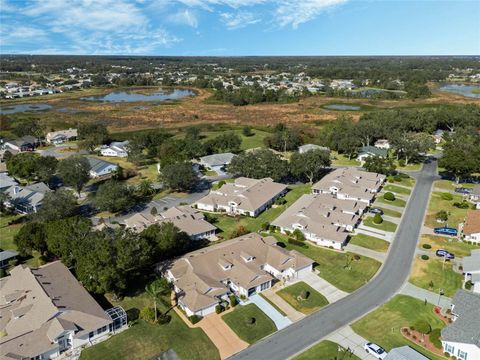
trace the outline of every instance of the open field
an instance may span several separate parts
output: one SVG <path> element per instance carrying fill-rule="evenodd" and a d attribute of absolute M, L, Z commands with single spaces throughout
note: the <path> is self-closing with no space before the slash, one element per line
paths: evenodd
<path fill-rule="evenodd" d="M 458 257 L 470 256 L 471 250 L 480 248 L 480 246 L 476 245 L 467 244 L 466 242 L 461 241 L 456 238 L 452 238 L 441 236 L 429 235 L 423 234 L 419 245 L 420 247 L 424 244 L 428 244 L 432 246 L 431 250 L 435 251 L 439 249 L 444 249 L 454 254 Z"/>
<path fill-rule="evenodd" d="M 443 226 L 447 224 L 451 227 L 458 228 L 458 226 L 464 219 L 468 210 L 469 209 L 462 209 L 458 208 L 453 205 L 456 202 L 462 202 L 464 196 L 456 194 L 452 194 L 452 200 L 449 200 L 442 197 L 442 194 L 450 195 L 450 193 L 436 192 L 432 192 L 429 204 L 425 221 L 425 225 L 432 228 Z M 442 210 L 447 211 L 448 215 L 448 219 L 445 224 L 437 222 L 436 219 L 436 213 Z"/>
<path fill-rule="evenodd" d="M 387 241 L 360 233 L 360 234 L 351 237 L 349 243 L 364 247 L 372 250 L 381 252 L 385 252 L 387 251 L 389 247 L 389 243 Z"/>
<path fill-rule="evenodd" d="M 424 260 L 418 257 L 415 260 L 410 279 L 409 281 L 418 287 L 438 293 L 442 289 L 446 297 L 452 297 L 458 289 L 462 288 L 462 282 L 463 276 L 460 274 L 453 271 L 453 265 L 449 262 L 444 262 L 431 257 L 429 260 Z"/>
<path fill-rule="evenodd" d="M 317 310 L 325 306 L 329 303 L 327 299 L 321 294 L 304 282 L 299 282 L 292 285 L 288 286 L 277 292 L 277 294 L 293 307 L 296 310 L 308 315 Z"/>
<path fill-rule="evenodd" d="M 442 328 L 446 325 L 441 320 L 433 314 L 433 305 L 424 302 L 405 295 L 397 295 L 387 303 L 359 320 L 352 325 L 353 330 L 358 334 L 370 341 L 374 342 L 389 351 L 393 348 L 406 345 L 410 346 L 424 354 L 433 360 L 439 360 L 443 358 L 429 352 L 404 338 L 400 331 L 402 327 L 407 327 L 413 325 L 417 320 L 422 319 L 427 321 L 433 329 L 438 328 Z"/>
<path fill-rule="evenodd" d="M 362 286 L 366 283 L 375 275 L 381 264 L 376 260 L 363 256 L 355 255 L 348 252 L 340 252 L 320 247 L 307 243 L 302 247 L 283 242 L 287 249 L 294 249 L 309 257 L 315 261 L 315 268 L 320 271 L 320 276 L 341 290 L 351 292 Z M 358 256 L 358 260 L 354 260 L 355 256 Z M 280 239 L 283 237 L 275 235 Z"/>
<path fill-rule="evenodd" d="M 329 360 L 334 359 L 357 360 L 361 360 L 357 356 L 346 353 L 344 348 L 340 346 L 341 350 L 339 353 L 339 344 L 326 340 L 324 340 L 309 349 L 301 354 L 295 357 L 294 360 Z"/>
<path fill-rule="evenodd" d="M 169 349 L 173 349 L 181 359 L 220 359 L 217 349 L 203 331 L 199 328 L 192 329 L 187 326 L 174 311 L 170 311 L 171 319 L 170 323 L 163 325 L 153 325 L 140 320 L 135 325 L 103 342 L 84 350 L 81 355 L 82 360 L 101 359 L 149 359 Z M 125 297 L 122 301 L 111 303 L 115 306 L 122 306 L 129 314 L 141 309 L 146 306 L 153 306 L 152 300 L 144 291 L 139 289 L 137 293 Z M 167 304 L 170 300 L 170 295 L 162 298 L 157 304 L 162 313 L 168 310 Z"/>
<path fill-rule="evenodd" d="M 249 304 L 244 306 L 237 306 L 234 311 L 231 312 L 222 316 L 222 318 L 233 331 L 243 340 L 251 344 L 278 330 L 273 322 L 273 321 L 254 304 Z"/>

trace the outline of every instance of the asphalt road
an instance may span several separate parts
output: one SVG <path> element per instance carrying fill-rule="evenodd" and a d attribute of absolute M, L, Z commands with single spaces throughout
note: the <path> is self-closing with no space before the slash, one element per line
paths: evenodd
<path fill-rule="evenodd" d="M 297 354 L 330 334 L 361 317 L 391 299 L 400 289 L 408 277 L 412 264 L 418 239 L 423 222 L 424 216 L 433 182 L 438 178 L 436 174 L 436 161 L 425 164 L 422 170 L 416 174 L 417 182 L 386 260 L 378 275 L 367 284 L 348 296 L 301 320 L 273 334 L 230 358 L 236 360 L 242 359 L 255 360 L 265 359 L 272 360 L 280 360 L 287 359 Z"/>

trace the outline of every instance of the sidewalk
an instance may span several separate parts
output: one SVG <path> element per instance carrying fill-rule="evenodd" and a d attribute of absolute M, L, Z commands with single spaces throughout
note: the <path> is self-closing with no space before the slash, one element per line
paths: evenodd
<path fill-rule="evenodd" d="M 332 341 L 353 352 L 353 354 L 363 360 L 371 360 L 376 358 L 372 355 L 368 354 L 363 348 L 363 345 L 369 342 L 365 339 L 353 331 L 350 326 L 347 326 L 328 336 L 326 339 Z"/>
<path fill-rule="evenodd" d="M 314 272 L 309 272 L 300 280 L 295 281 L 291 283 L 294 283 L 299 281 L 303 281 L 326 297 L 330 304 L 348 295 L 348 293 L 341 290 L 337 288 L 319 276 Z"/>
<path fill-rule="evenodd" d="M 344 248 L 345 250 L 364 256 L 371 258 L 372 258 L 383 263 L 385 261 L 387 254 L 385 253 L 378 252 L 364 247 L 349 243 Z"/>
<path fill-rule="evenodd" d="M 438 294 L 418 287 L 414 285 L 407 281 L 399 293 L 410 296 L 422 301 L 427 301 L 427 302 L 436 306 L 440 306 L 445 309 L 451 307 L 451 299 L 445 296 L 441 296 Z"/>

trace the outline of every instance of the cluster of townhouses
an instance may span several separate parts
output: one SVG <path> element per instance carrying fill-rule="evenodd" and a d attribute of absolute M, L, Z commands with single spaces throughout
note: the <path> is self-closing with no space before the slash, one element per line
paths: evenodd
<path fill-rule="evenodd" d="M 85 347 L 106 339 L 109 335 L 125 329 L 127 324 L 127 316 L 124 310 L 118 307 L 105 311 L 82 286 L 61 262 L 57 261 L 37 268 L 20 265 L 10 270 L 10 276 L 0 279 L 0 348 L 0 359 L 51 359 L 63 355 L 71 356 Z"/>
<path fill-rule="evenodd" d="M 333 170 L 312 187 L 312 194 L 305 194 L 271 223 L 276 226 L 284 233 L 299 230 L 304 234 L 305 238 L 319 245 L 342 249 L 348 240 L 349 235 L 359 223 L 361 216 L 374 199 L 376 194 L 385 182 L 385 176 L 380 174 L 361 171 L 349 168 Z"/>

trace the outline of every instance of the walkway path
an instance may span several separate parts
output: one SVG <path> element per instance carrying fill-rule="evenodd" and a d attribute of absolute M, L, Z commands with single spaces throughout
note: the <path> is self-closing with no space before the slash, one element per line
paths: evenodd
<path fill-rule="evenodd" d="M 267 301 L 258 294 L 256 294 L 249 297 L 249 301 L 245 302 L 247 303 L 251 302 L 258 306 L 275 324 L 278 330 L 280 330 L 286 327 L 293 322 L 287 317 L 283 315 L 274 307 Z"/>
<path fill-rule="evenodd" d="M 436 306 L 440 306 L 443 308 L 450 308 L 451 304 L 451 298 L 429 291 L 416 286 L 409 282 L 406 282 L 404 286 L 399 293 L 411 296 L 418 299 L 422 301 L 426 301 Z"/>
<path fill-rule="evenodd" d="M 330 335 L 325 339 L 332 341 L 353 352 L 353 354 L 363 360 L 371 360 L 376 358 L 372 355 L 368 354 L 363 347 L 364 344 L 368 343 L 368 341 L 359 335 L 354 332 L 350 326 L 345 326 L 336 332 Z"/>
<path fill-rule="evenodd" d="M 383 263 L 385 261 L 387 254 L 385 253 L 375 251 L 364 247 L 349 243 L 344 248 L 345 250 L 364 256 L 371 258 L 372 258 Z"/>
<path fill-rule="evenodd" d="M 273 303 L 287 315 L 288 319 L 294 322 L 299 320 L 305 316 L 304 314 L 296 310 L 282 298 L 276 292 L 280 290 L 285 287 L 278 287 L 276 286 L 266 290 L 261 293 L 265 296 Z"/>
<path fill-rule="evenodd" d="M 319 276 L 314 272 L 309 272 L 300 280 L 294 282 L 303 281 L 326 297 L 330 304 L 331 303 L 335 302 L 340 299 L 345 297 L 349 294 L 337 288 Z"/>

